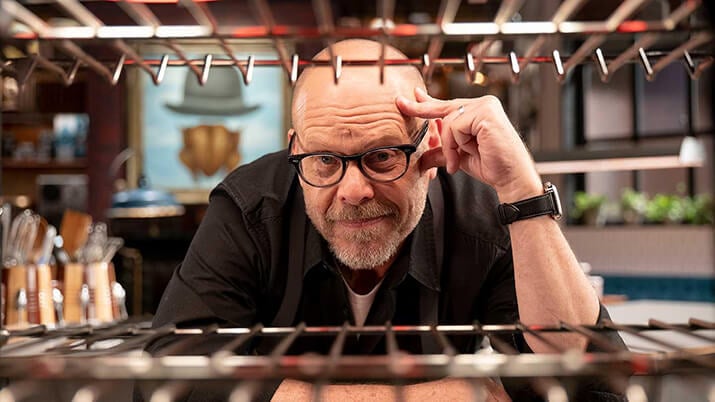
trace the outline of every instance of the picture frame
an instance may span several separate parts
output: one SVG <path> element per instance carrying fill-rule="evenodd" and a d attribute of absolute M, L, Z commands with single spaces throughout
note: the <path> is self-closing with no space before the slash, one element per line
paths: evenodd
<path fill-rule="evenodd" d="M 244 84 L 242 74 L 236 66 L 212 66 L 206 84 L 201 86 L 196 75 L 188 66 L 167 66 L 163 81 L 158 85 L 154 84 L 150 75 L 138 68 L 130 70 L 128 77 L 129 145 L 138 156 L 127 162 L 127 178 L 129 183 L 138 183 L 141 177 L 153 188 L 171 192 L 181 204 L 207 204 L 210 191 L 234 168 L 252 161 L 268 153 L 278 151 L 287 145 L 286 135 L 290 118 L 290 86 L 281 66 L 256 66 L 253 71 L 253 78 L 248 86 Z M 233 46 L 237 60 L 245 61 L 250 54 L 257 60 L 274 60 L 279 57 L 270 42 L 255 42 Z M 211 53 L 215 59 L 228 58 L 216 44 L 198 44 L 182 47 L 189 60 L 198 60 Z M 146 46 L 140 50 L 145 59 L 158 59 L 166 52 L 173 60 L 179 57 L 159 46 Z"/>

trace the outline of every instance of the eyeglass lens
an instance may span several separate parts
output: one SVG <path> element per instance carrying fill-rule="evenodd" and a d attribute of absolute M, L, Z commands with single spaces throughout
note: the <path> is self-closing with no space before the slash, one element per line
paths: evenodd
<path fill-rule="evenodd" d="M 407 155 L 403 150 L 395 148 L 387 148 L 371 151 L 363 155 L 360 161 L 362 172 L 372 179 L 378 181 L 390 181 L 398 178 L 407 170 Z M 320 154 L 306 157 L 301 160 L 301 171 L 305 180 L 312 184 L 322 186 L 336 183 L 342 177 L 344 166 L 342 160 L 335 156 L 327 154 Z"/>

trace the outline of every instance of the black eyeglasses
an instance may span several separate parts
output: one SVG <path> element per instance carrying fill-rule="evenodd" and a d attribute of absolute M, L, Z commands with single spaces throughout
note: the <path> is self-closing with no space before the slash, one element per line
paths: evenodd
<path fill-rule="evenodd" d="M 362 153 L 351 155 L 341 155 L 329 152 L 318 152 L 290 155 L 287 159 L 296 169 L 301 178 L 310 185 L 316 187 L 327 187 L 337 184 L 344 177 L 348 162 L 352 160 L 356 161 L 361 172 L 370 179 L 382 183 L 394 181 L 402 177 L 406 172 L 409 166 L 410 156 L 414 153 L 428 131 L 429 121 L 425 121 L 412 144 L 407 144 L 392 146 L 384 146 L 368 150 Z M 297 134 L 293 134 L 288 149 L 292 149 L 293 141 Z"/>

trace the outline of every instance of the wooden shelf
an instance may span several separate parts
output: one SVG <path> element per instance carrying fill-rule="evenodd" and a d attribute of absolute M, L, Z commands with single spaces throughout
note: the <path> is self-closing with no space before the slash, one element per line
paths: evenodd
<path fill-rule="evenodd" d="M 86 158 L 76 158 L 76 159 L 69 161 L 47 160 L 49 161 L 31 160 L 25 160 L 3 159 L 1 164 L 3 169 L 85 169 L 88 165 Z"/>
<path fill-rule="evenodd" d="M 32 111 L 15 111 L 17 110 L 10 111 L 2 110 L 2 125 L 52 125 L 54 116 L 57 113 L 47 113 Z"/>

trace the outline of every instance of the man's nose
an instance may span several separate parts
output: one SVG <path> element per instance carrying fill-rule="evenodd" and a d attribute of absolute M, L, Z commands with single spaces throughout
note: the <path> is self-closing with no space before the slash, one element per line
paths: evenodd
<path fill-rule="evenodd" d="M 341 181 L 338 184 L 338 188 L 337 195 L 339 200 L 351 205 L 359 205 L 373 198 L 374 196 L 374 191 L 373 186 L 369 179 L 364 175 L 355 162 L 347 164 L 345 174 Z"/>

